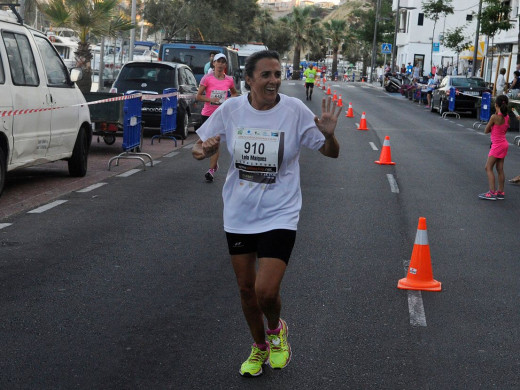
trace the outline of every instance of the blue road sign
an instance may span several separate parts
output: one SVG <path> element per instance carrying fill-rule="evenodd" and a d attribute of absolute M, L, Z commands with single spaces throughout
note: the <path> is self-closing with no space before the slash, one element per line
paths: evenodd
<path fill-rule="evenodd" d="M 384 54 L 391 54 L 392 50 L 392 44 L 388 43 L 383 43 L 381 49 L 381 53 Z"/>
<path fill-rule="evenodd" d="M 434 42 L 433 45 L 433 52 L 439 52 L 440 48 L 440 43 L 438 42 Z"/>

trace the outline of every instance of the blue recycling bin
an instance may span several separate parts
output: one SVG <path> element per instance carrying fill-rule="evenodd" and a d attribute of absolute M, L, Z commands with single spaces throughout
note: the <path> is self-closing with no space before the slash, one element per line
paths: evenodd
<path fill-rule="evenodd" d="M 486 122 L 488 122 L 490 118 L 491 112 L 491 94 L 488 92 L 484 92 L 482 95 L 482 99 L 480 111 L 480 120 Z"/>
<path fill-rule="evenodd" d="M 450 112 L 454 112 L 455 110 L 455 98 L 456 92 L 454 87 L 452 87 L 450 88 L 449 99 L 448 109 Z"/>

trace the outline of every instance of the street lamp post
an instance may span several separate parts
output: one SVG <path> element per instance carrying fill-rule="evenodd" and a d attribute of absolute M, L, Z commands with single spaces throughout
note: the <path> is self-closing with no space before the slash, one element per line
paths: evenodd
<path fill-rule="evenodd" d="M 478 52 L 479 42 L 479 37 L 480 23 L 482 4 L 482 0 L 480 0 L 479 3 L 479 7 L 477 19 L 477 23 L 475 41 L 474 45 L 473 60 L 471 76 L 476 76 L 477 53 Z"/>
<path fill-rule="evenodd" d="M 375 63 L 376 55 L 377 34 L 377 30 L 379 17 L 380 12 L 381 0 L 378 0 L 376 9 L 376 13 L 374 27 L 373 45 L 372 48 L 371 68 L 371 72 L 369 80 L 371 83 L 374 81 L 373 79 Z"/>
<path fill-rule="evenodd" d="M 395 65 L 397 50 L 396 44 L 399 24 L 400 3 L 400 0 L 397 0 L 397 5 L 395 21 L 394 37 L 391 55 L 391 71 L 394 72 L 395 70 Z"/>

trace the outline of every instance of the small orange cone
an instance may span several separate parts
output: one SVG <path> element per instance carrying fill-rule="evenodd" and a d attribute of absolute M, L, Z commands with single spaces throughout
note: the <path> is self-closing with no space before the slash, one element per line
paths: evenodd
<path fill-rule="evenodd" d="M 343 105 L 342 101 L 342 97 L 340 94 L 339 97 L 337 104 L 338 107 L 342 107 Z"/>
<path fill-rule="evenodd" d="M 322 90 L 325 91 L 326 86 L 325 79 L 322 85 Z"/>
<path fill-rule="evenodd" d="M 338 97 L 337 99 L 337 94 L 335 90 L 332 98 L 333 103 L 334 102 L 337 101 Z"/>
<path fill-rule="evenodd" d="M 366 122 L 366 115 L 364 111 L 362 114 L 358 128 L 358 130 L 368 130 Z"/>
<path fill-rule="evenodd" d="M 380 165 L 395 165 L 395 162 L 392 162 L 391 153 L 390 141 L 390 137 L 386 135 L 384 142 L 381 152 L 379 160 L 378 160 L 374 162 Z"/>
<path fill-rule="evenodd" d="M 327 95 L 331 95 L 331 92 L 330 87 L 329 85 L 326 93 Z"/>
<path fill-rule="evenodd" d="M 430 251 L 427 234 L 426 218 L 420 216 L 417 231 L 408 271 L 406 277 L 398 281 L 398 288 L 401 289 L 415 290 L 436 291 L 441 291 L 441 283 L 433 279 L 433 275 L 431 263 Z"/>
<path fill-rule="evenodd" d="M 352 104 L 353 103 L 349 102 L 349 106 L 347 112 L 346 117 L 353 118 L 354 116 Z"/>

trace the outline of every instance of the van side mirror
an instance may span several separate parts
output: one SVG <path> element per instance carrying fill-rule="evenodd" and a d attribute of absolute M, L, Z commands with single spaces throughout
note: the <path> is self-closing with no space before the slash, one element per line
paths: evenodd
<path fill-rule="evenodd" d="M 82 69 L 78 67 L 79 68 L 72 68 L 70 72 L 70 77 L 72 82 L 77 82 L 77 81 L 82 79 L 83 76 Z"/>

